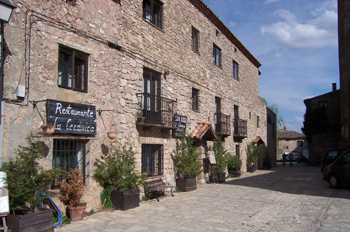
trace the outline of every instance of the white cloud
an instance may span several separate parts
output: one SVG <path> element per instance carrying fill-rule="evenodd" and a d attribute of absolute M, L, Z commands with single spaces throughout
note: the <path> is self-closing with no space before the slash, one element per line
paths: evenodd
<path fill-rule="evenodd" d="M 267 5 L 265 4 L 270 4 L 271 3 L 281 1 L 279 0 L 266 0 L 264 4 Z"/>
<path fill-rule="evenodd" d="M 324 8 L 327 6 L 332 9 L 334 5 L 330 5 L 335 1 L 330 1 L 328 4 L 324 4 L 322 9 L 320 8 L 316 9 L 312 14 L 314 18 L 308 20 L 304 23 L 299 22 L 296 16 L 287 10 L 281 9 L 274 12 L 274 14 L 285 20 L 261 27 L 260 33 L 263 35 L 270 35 L 277 39 L 278 42 L 288 47 L 306 49 L 313 48 L 317 48 L 329 46 L 337 46 L 338 42 L 337 39 L 337 12 L 333 10 Z"/>
<path fill-rule="evenodd" d="M 229 28 L 233 28 L 236 27 L 236 22 L 230 21 L 228 25 Z"/>

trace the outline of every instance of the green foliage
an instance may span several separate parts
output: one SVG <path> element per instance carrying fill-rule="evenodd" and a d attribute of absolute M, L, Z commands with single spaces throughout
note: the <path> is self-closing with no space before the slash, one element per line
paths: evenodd
<path fill-rule="evenodd" d="M 176 185 L 174 192 L 175 193 L 177 193 L 182 192 Z"/>
<path fill-rule="evenodd" d="M 303 133 L 304 133 L 309 143 L 312 143 L 312 139 L 314 135 L 322 133 L 327 131 L 329 127 L 328 122 L 328 118 L 326 110 L 326 108 L 322 107 L 321 108 L 311 109 L 311 108 L 307 102 L 306 101 L 307 107 L 306 112 L 304 115 L 304 123 L 303 121 L 304 126 L 301 128 Z"/>
<path fill-rule="evenodd" d="M 216 164 L 216 169 L 219 173 L 223 173 L 226 170 L 228 159 L 230 155 L 223 146 L 222 141 L 220 137 L 218 137 L 218 140 L 214 142 L 213 147 L 213 151 L 215 156 Z"/>
<path fill-rule="evenodd" d="M 106 156 L 102 155 L 100 159 L 96 159 L 96 167 L 94 175 L 95 179 L 101 183 L 104 187 L 104 189 L 110 188 L 111 191 L 116 190 L 121 191 L 125 191 L 137 188 L 139 186 L 144 184 L 144 180 L 146 179 L 146 175 L 141 175 L 135 170 L 136 166 L 135 153 L 130 145 L 128 143 L 123 146 L 112 146 L 112 152 Z M 124 148 L 129 145 L 129 149 Z"/>
<path fill-rule="evenodd" d="M 187 135 L 183 134 L 179 139 L 180 143 L 177 143 L 177 145 L 176 149 L 173 154 L 175 154 L 173 158 L 174 162 L 174 168 L 182 178 L 188 178 L 199 175 L 201 173 L 202 169 L 202 165 L 201 163 L 197 161 L 199 154 L 193 144 L 194 144 L 194 140 L 191 139 L 190 135 Z"/>
<path fill-rule="evenodd" d="M 225 180 L 226 179 L 235 177 L 234 176 L 234 175 L 230 173 L 226 176 Z"/>
<path fill-rule="evenodd" d="M 103 206 L 103 208 L 111 208 L 113 205 L 111 199 L 111 192 L 110 188 L 105 188 L 101 193 L 100 197 L 101 203 Z"/>
<path fill-rule="evenodd" d="M 17 156 L 15 160 L 10 160 L 9 162 L 3 163 L 2 171 L 6 172 L 7 176 L 7 181 L 9 196 L 9 201 L 10 209 L 13 210 L 22 207 L 27 203 L 29 203 L 31 211 L 34 212 L 34 209 L 41 200 L 40 193 L 45 192 L 50 183 L 59 175 L 64 172 L 60 170 L 45 170 L 40 166 L 38 162 L 42 157 L 42 150 L 43 152 L 42 142 L 38 141 L 34 141 L 31 137 L 27 137 L 27 142 L 28 146 L 20 146 L 16 153 Z"/>
<path fill-rule="evenodd" d="M 247 145 L 247 153 L 248 155 L 247 160 L 248 164 L 252 164 L 253 163 L 258 162 L 260 155 L 260 154 L 262 151 L 261 145 L 257 146 L 256 145 L 254 142 L 252 142 Z"/>
<path fill-rule="evenodd" d="M 148 197 L 147 196 L 143 196 L 142 199 L 142 201 L 148 201 Z"/>
<path fill-rule="evenodd" d="M 239 156 L 237 155 L 234 156 L 230 155 L 228 159 L 228 163 L 227 165 L 229 170 L 240 170 L 242 165 L 242 162 Z"/>
<path fill-rule="evenodd" d="M 70 218 L 65 215 L 64 215 L 62 219 L 62 224 L 70 224 L 71 220 Z"/>

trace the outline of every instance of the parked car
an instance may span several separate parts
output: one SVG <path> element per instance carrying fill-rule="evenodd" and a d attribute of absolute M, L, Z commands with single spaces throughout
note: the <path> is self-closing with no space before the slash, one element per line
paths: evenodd
<path fill-rule="evenodd" d="M 305 162 L 307 165 L 309 161 L 308 158 L 303 155 L 300 155 L 297 159 L 297 163 Z"/>
<path fill-rule="evenodd" d="M 297 152 L 284 152 L 282 156 L 282 161 L 283 159 L 284 154 L 286 158 L 286 161 L 290 161 L 289 158 L 290 153 L 292 153 L 293 156 L 292 161 L 296 161 L 298 159 L 299 155 L 299 153 Z"/>
<path fill-rule="evenodd" d="M 331 187 L 335 188 L 350 186 L 350 150 L 348 150 L 345 152 L 340 156 L 331 164 L 327 166 L 323 169 L 323 178 L 327 181 L 328 181 Z"/>
<path fill-rule="evenodd" d="M 322 157 L 321 164 L 321 173 L 323 173 L 323 169 L 328 165 L 334 162 L 341 154 L 350 149 L 350 148 L 346 147 L 342 148 L 330 149 L 325 152 Z"/>

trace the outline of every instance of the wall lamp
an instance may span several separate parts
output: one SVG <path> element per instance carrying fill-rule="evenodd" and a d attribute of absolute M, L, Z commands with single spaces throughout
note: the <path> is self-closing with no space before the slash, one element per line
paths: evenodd
<path fill-rule="evenodd" d="M 169 78 L 170 72 L 171 71 L 165 71 L 164 74 L 164 75 L 165 80 L 168 76 Z"/>

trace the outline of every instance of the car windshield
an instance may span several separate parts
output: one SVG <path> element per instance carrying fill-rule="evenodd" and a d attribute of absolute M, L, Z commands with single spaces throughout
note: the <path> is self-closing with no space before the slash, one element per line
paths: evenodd
<path fill-rule="evenodd" d="M 342 156 L 341 161 L 344 163 L 348 163 L 346 164 L 350 163 L 350 151 L 348 151 Z"/>
<path fill-rule="evenodd" d="M 336 151 L 329 151 L 328 155 L 327 156 L 328 159 L 335 159 L 337 157 L 337 153 L 339 152 Z"/>

